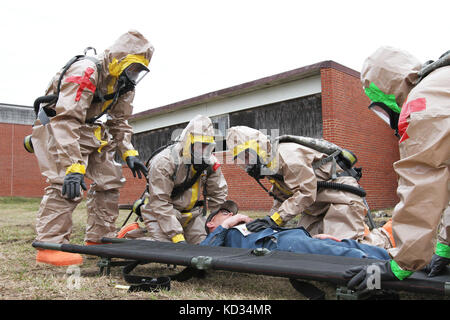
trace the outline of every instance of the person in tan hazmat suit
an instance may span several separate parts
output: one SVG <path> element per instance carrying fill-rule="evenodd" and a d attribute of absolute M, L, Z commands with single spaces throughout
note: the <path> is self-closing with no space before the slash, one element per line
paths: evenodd
<path fill-rule="evenodd" d="M 214 130 L 211 120 L 207 117 L 199 115 L 192 119 L 177 139 L 175 143 L 170 145 L 154 156 L 148 164 L 148 192 L 146 200 L 139 209 L 144 224 L 146 233 L 135 224 L 135 228 L 128 228 L 129 232 L 125 234 L 125 238 L 133 238 L 148 239 L 167 242 L 199 244 L 206 236 L 205 224 L 206 218 L 206 210 L 215 211 L 225 202 L 228 194 L 228 186 L 220 168 L 220 164 L 212 153 L 215 147 L 214 136 Z"/>
<path fill-rule="evenodd" d="M 376 265 L 379 271 L 380 280 L 402 280 L 408 277 L 415 271 L 423 269 L 431 276 L 441 273 L 450 262 L 450 225 L 449 194 L 450 134 L 450 51 L 443 55 L 436 62 L 430 61 L 423 64 L 408 52 L 388 46 L 379 48 L 365 60 L 361 73 L 361 79 L 365 92 L 372 102 L 369 108 L 394 129 L 399 139 L 400 160 L 394 163 L 394 169 L 398 176 L 398 186 L 397 191 L 400 201 L 394 208 L 392 222 L 392 229 L 396 247 L 388 251 L 393 260 Z M 356 267 L 347 271 L 348 287 L 357 290 L 370 289 L 368 283 L 372 274 L 367 267 Z"/>
<path fill-rule="evenodd" d="M 300 144 L 292 142 L 278 143 L 276 147 L 266 135 L 255 129 L 244 126 L 237 126 L 229 129 L 226 140 L 228 148 L 239 165 L 245 168 L 248 174 L 258 179 L 266 177 L 272 185 L 271 192 L 275 199 L 269 215 L 262 219 L 257 219 L 247 225 L 248 230 L 256 232 L 263 228 L 281 226 L 293 218 L 301 214 L 298 225 L 304 227 L 311 235 L 326 234 L 342 239 L 352 239 L 362 243 L 378 246 L 384 248 L 391 248 L 392 244 L 388 230 L 381 228 L 374 229 L 369 233 L 364 221 L 367 209 L 361 196 L 347 191 L 324 188 L 318 188 L 318 181 L 332 181 L 337 184 L 344 184 L 359 189 L 359 185 L 355 177 L 346 173 L 338 163 L 333 169 L 333 161 L 324 161 L 329 155 Z"/>
<path fill-rule="evenodd" d="M 52 80 L 46 92 L 46 96 L 38 98 L 34 104 L 37 117 L 32 130 L 32 144 L 42 174 L 50 185 L 46 189 L 37 216 L 36 230 L 37 234 L 36 241 L 59 243 L 68 243 L 72 229 L 72 212 L 81 201 L 83 194 L 80 188 L 86 189 L 84 181 L 85 176 L 93 181 L 87 194 L 87 224 L 85 238 L 86 244 L 99 243 L 102 237 L 115 237 L 116 233 L 115 221 L 118 216 L 119 189 L 124 185 L 125 179 L 122 175 L 121 165 L 114 161 L 116 150 L 136 177 L 147 173 L 147 169 L 138 158 L 138 153 L 131 144 L 132 129 L 127 120 L 132 113 L 132 102 L 135 94 L 134 87 L 148 71 L 147 67 L 153 54 L 154 49 L 147 39 L 137 31 L 132 30 L 119 37 L 114 44 L 97 57 L 85 56 L 74 57 Z M 37 262 L 59 265 L 82 264 L 82 256 L 78 254 L 48 250 L 38 250 L 36 258 Z M 99 117 L 105 114 L 107 115 L 105 122 Z"/>

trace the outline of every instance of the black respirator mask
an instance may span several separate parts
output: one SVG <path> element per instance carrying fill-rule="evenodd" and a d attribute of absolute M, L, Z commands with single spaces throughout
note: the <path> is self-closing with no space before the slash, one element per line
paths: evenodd
<path fill-rule="evenodd" d="M 122 72 L 117 81 L 117 89 L 114 93 L 104 96 L 104 100 L 108 100 L 112 99 L 114 101 L 110 105 L 114 105 L 117 101 L 120 96 L 130 91 L 134 90 L 136 85 L 148 74 L 149 70 L 145 65 L 138 63 L 132 63 Z"/>
<path fill-rule="evenodd" d="M 149 69 L 144 65 L 140 63 L 133 63 L 130 65 L 124 70 L 119 78 L 121 78 L 127 82 L 131 85 L 135 86 L 149 73 Z"/>
<path fill-rule="evenodd" d="M 123 94 L 123 91 L 128 91 L 133 90 L 138 83 L 148 74 L 149 70 L 145 65 L 138 63 L 133 63 L 127 67 L 121 74 L 118 79 L 118 89 L 119 95 Z"/>
<path fill-rule="evenodd" d="M 245 164 L 245 170 L 248 175 L 256 179 L 260 179 L 264 177 L 263 176 L 261 172 L 262 168 L 262 163 L 259 156 L 258 155 L 255 151 L 251 149 L 246 150 L 236 157 L 240 163 Z"/>
<path fill-rule="evenodd" d="M 212 155 L 215 148 L 216 143 L 210 143 L 204 144 L 198 142 L 191 145 L 191 160 L 193 167 L 196 171 L 201 171 L 205 170 L 209 166 L 214 165 L 213 155 Z"/>
<path fill-rule="evenodd" d="M 261 168 L 262 168 L 261 164 L 254 164 L 252 165 L 247 165 L 245 169 L 246 173 L 252 177 L 256 179 L 260 179 L 264 177 L 261 174 Z"/>

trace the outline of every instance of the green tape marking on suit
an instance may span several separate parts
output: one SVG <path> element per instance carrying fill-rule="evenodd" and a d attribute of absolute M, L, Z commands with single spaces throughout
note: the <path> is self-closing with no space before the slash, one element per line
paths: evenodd
<path fill-rule="evenodd" d="M 395 96 L 392 94 L 389 95 L 384 93 L 372 82 L 369 86 L 369 87 L 364 89 L 366 94 L 372 102 L 379 102 L 383 103 L 391 109 L 396 112 L 399 113 L 401 112 L 401 108 L 399 108 L 396 102 Z"/>
<path fill-rule="evenodd" d="M 400 280 L 402 280 L 408 277 L 415 272 L 412 271 L 404 270 L 400 268 L 400 266 L 394 261 L 396 260 L 391 260 L 390 265 L 392 271 L 396 277 Z"/>
<path fill-rule="evenodd" d="M 449 258 L 450 260 L 450 246 L 444 244 L 439 242 L 437 242 L 436 249 L 435 254 L 436 252 L 436 255 L 446 258 Z"/>

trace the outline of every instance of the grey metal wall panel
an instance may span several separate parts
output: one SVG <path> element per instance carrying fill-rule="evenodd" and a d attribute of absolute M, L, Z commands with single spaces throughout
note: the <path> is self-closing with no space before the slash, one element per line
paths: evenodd
<path fill-rule="evenodd" d="M 145 132 L 138 133 L 133 135 L 132 141 L 133 145 L 139 153 L 139 158 L 145 161 L 149 158 L 153 151 L 161 146 L 165 145 L 171 141 L 174 131 L 184 129 L 188 123 L 188 122 L 181 124 L 159 129 Z"/>
<path fill-rule="evenodd" d="M 228 118 L 226 115 L 211 117 L 215 127 L 221 131 L 225 136 L 227 132 L 222 132 L 230 126 L 244 125 L 258 129 L 266 129 L 267 134 L 273 134 L 272 129 L 278 129 L 280 134 L 286 134 L 301 135 L 320 138 L 322 137 L 322 119 L 321 94 L 315 94 L 309 96 L 298 98 L 241 111 L 230 113 Z M 167 127 L 160 129 L 138 133 L 134 135 L 132 140 L 134 147 L 138 150 L 141 159 L 145 161 L 150 157 L 151 153 L 159 147 L 169 143 L 175 130 L 181 130 L 186 126 L 188 122 L 185 123 Z M 218 139 L 218 150 L 223 150 L 221 144 Z M 118 157 L 116 161 L 121 161 Z"/>
<path fill-rule="evenodd" d="M 21 106 L 2 104 L 0 104 L 0 122 L 4 123 L 17 124 L 32 125 L 36 117 L 34 111 L 32 107 Z"/>
<path fill-rule="evenodd" d="M 278 129 L 280 135 L 285 134 L 300 135 L 318 138 L 321 138 L 323 134 L 321 98 L 321 94 L 316 94 L 310 96 L 298 98 L 255 108 L 231 113 L 230 116 L 230 126 L 244 125 L 261 130 L 267 130 L 267 134 L 271 133 L 273 129 Z"/>

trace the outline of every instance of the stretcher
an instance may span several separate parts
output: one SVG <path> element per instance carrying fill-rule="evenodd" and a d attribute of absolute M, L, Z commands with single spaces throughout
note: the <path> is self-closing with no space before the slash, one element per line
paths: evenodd
<path fill-rule="evenodd" d="M 332 283 L 337 285 L 337 298 L 355 299 L 364 298 L 357 293 L 345 288 L 344 272 L 351 267 L 370 264 L 379 260 L 310 254 L 303 254 L 281 251 L 270 251 L 266 249 L 247 249 L 224 247 L 215 247 L 142 240 L 134 240 L 102 238 L 104 244 L 85 246 L 70 244 L 57 244 L 45 242 L 34 242 L 32 247 L 98 256 L 105 261 L 110 261 L 114 258 L 123 260 L 117 265 L 125 265 L 123 272 L 126 281 L 132 283 L 154 288 L 170 288 L 170 280 L 184 281 L 194 276 L 204 276 L 204 270 L 220 270 L 289 278 L 295 289 L 306 295 L 316 299 L 324 297 L 320 290 L 301 280 L 311 280 Z M 444 274 L 430 278 L 423 272 L 419 271 L 403 281 L 392 281 L 382 282 L 382 291 L 396 294 L 401 291 L 442 295 L 450 295 L 450 266 Z M 173 276 L 156 278 L 130 275 L 130 272 L 137 264 L 160 263 L 171 265 L 187 266 L 182 272 Z M 375 293 L 381 290 L 370 290 Z"/>

